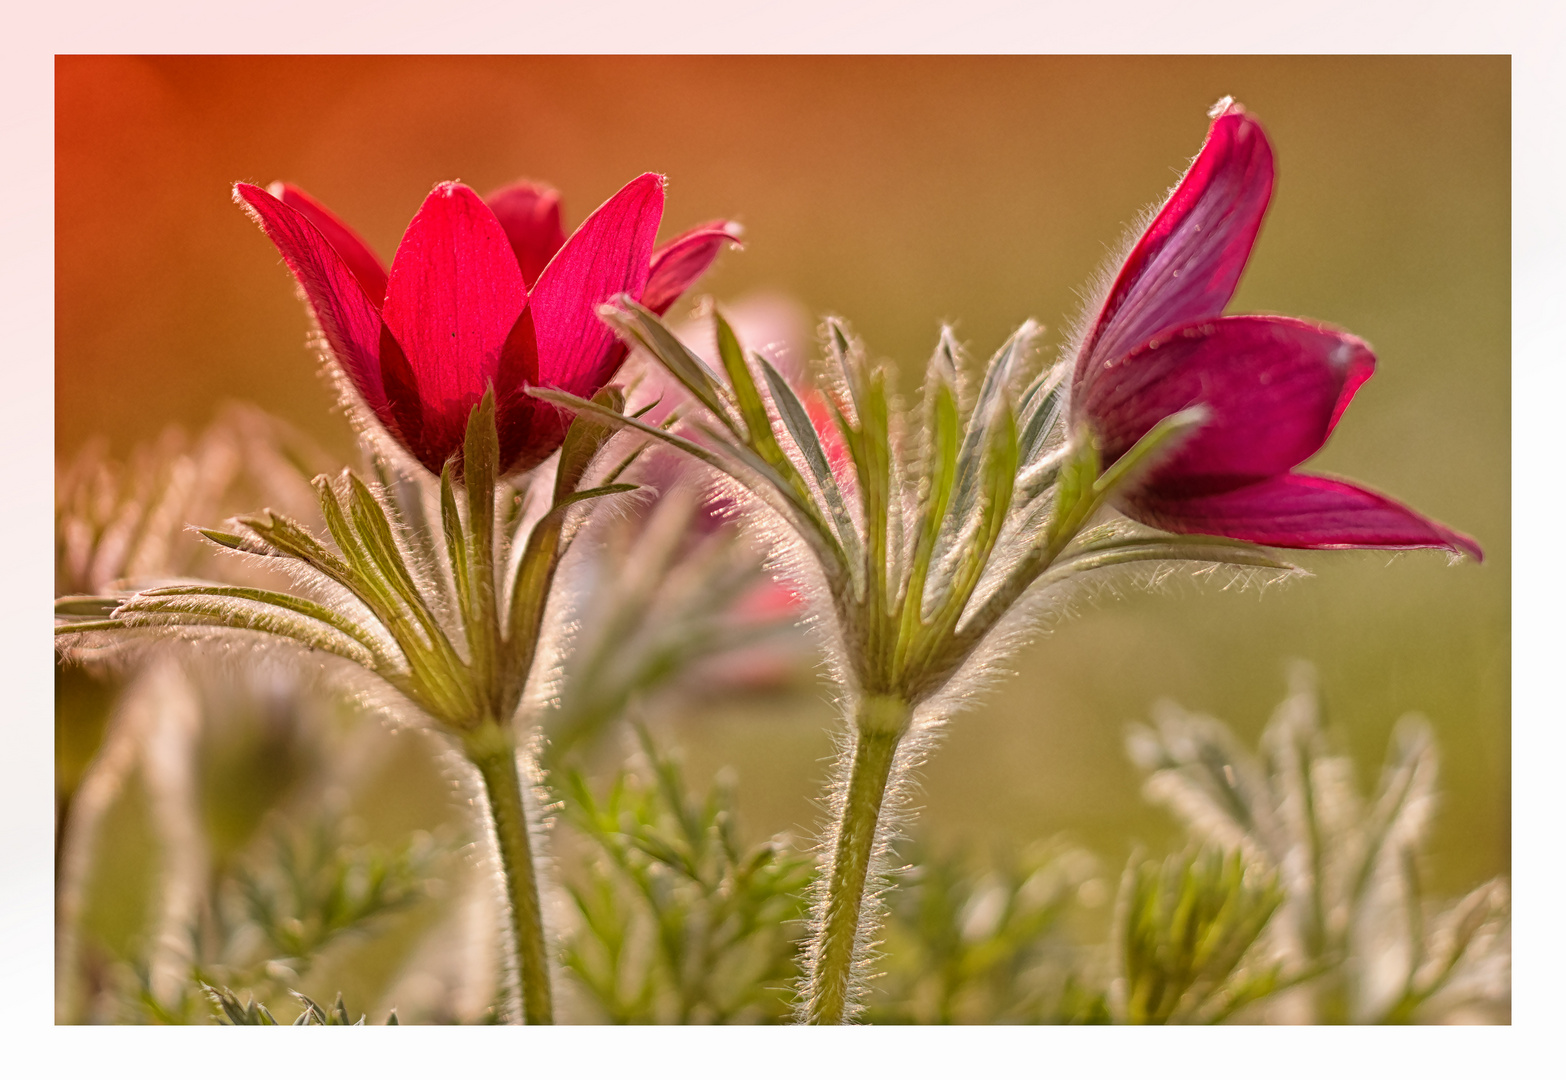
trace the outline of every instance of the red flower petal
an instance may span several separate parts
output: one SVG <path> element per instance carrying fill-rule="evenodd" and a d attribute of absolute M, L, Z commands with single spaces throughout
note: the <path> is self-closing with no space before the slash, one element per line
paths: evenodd
<path fill-rule="evenodd" d="M 415 380 L 423 421 L 421 437 L 428 452 L 449 454 L 460 448 L 469 412 L 498 373 L 502 347 L 528 300 L 520 269 L 500 223 L 475 193 L 463 184 L 443 183 L 432 191 L 407 229 L 394 259 L 383 310 L 384 321 L 405 353 Z"/>
<path fill-rule="evenodd" d="M 741 229 L 737 223 L 721 220 L 702 224 L 678 236 L 653 252 L 648 280 L 639 302 L 660 316 L 708 269 L 725 244 L 739 245 Z"/>
<path fill-rule="evenodd" d="M 387 426 L 396 431 L 378 359 L 382 328 L 381 317 L 343 257 L 306 215 L 253 184 L 235 184 L 234 194 L 281 253 L 300 286 L 332 354 L 365 402 Z"/>
<path fill-rule="evenodd" d="M 1074 390 L 1091 368 L 1123 355 L 1167 328 L 1218 316 L 1229 301 L 1249 255 L 1270 197 L 1274 175 L 1272 151 L 1260 126 L 1238 106 L 1225 101 L 1197 158 L 1127 257 L 1079 354 L 1073 376 Z"/>
<path fill-rule="evenodd" d="M 349 267 L 370 300 L 378 309 L 384 302 L 387 280 L 387 273 L 381 260 L 360 236 L 323 205 L 291 183 L 273 183 L 267 190 L 286 205 L 300 212 L 320 231 Z"/>
<path fill-rule="evenodd" d="M 604 385 L 625 353 L 610 330 L 597 316 L 596 307 L 621 291 L 639 297 L 647 284 L 650 258 L 663 207 L 663 177 L 649 172 L 631 182 L 590 215 L 569 238 L 541 274 L 530 296 L 529 307 L 536 339 L 536 382 L 588 397 Z M 510 384 L 516 379 L 509 369 L 522 361 L 508 350 L 507 372 L 501 381 Z"/>
<path fill-rule="evenodd" d="M 544 268 L 564 243 L 565 237 L 561 222 L 561 212 L 558 192 L 551 188 L 525 181 L 520 181 L 489 193 L 483 198 L 502 226 L 520 266 L 525 284 L 531 289 Z"/>
<path fill-rule="evenodd" d="M 1098 432 L 1106 462 L 1118 458 L 1161 419 L 1200 402 L 1212 409 L 1212 416 L 1146 483 L 1147 488 L 1164 495 L 1196 495 L 1231 489 L 1287 471 L 1319 450 L 1359 386 L 1374 372 L 1375 357 L 1363 341 L 1347 333 L 1303 321 L 1269 316 L 1240 316 L 1185 326 L 1095 370 L 1072 407 Z"/>
<path fill-rule="evenodd" d="M 1169 532 L 1223 536 L 1277 547 L 1312 549 L 1345 548 L 1444 548 L 1482 560 L 1483 554 L 1477 542 L 1387 497 L 1349 483 L 1320 476 L 1289 474 L 1228 492 L 1196 498 L 1157 498 L 1144 491 L 1128 500 L 1123 508 L 1134 519 Z"/>

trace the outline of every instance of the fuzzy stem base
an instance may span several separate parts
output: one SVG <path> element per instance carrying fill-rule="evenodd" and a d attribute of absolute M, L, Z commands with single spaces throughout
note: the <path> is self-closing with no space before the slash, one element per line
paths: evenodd
<path fill-rule="evenodd" d="M 841 1024 L 849 1012 L 856 950 L 859 941 L 866 886 L 875 852 L 878 829 L 899 742 L 907 729 L 912 710 L 904 702 L 890 697 L 868 696 L 859 703 L 854 719 L 856 728 L 848 785 L 841 808 L 822 917 L 816 931 L 815 960 L 807 988 L 806 1021 L 815 1024 Z"/>
<path fill-rule="evenodd" d="M 464 741 L 467 755 L 482 776 L 503 871 L 510 910 L 516 962 L 521 990 L 523 1020 L 528 1025 L 553 1023 L 552 991 L 534 860 L 518 770 L 515 744 L 509 734 L 497 725 L 487 724 Z"/>

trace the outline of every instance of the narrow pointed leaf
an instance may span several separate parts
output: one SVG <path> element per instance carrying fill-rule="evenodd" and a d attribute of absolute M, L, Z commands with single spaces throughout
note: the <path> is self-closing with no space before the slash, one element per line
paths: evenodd
<path fill-rule="evenodd" d="M 268 557 L 278 557 L 280 553 L 257 542 L 252 538 L 213 529 L 198 528 L 197 532 L 207 540 L 221 547 L 243 553 Z"/>
<path fill-rule="evenodd" d="M 474 617 L 471 608 L 471 586 L 468 556 L 468 538 L 458 510 L 453 483 L 453 463 L 449 460 L 442 469 L 440 484 L 441 512 L 443 533 L 464 625 L 468 625 Z"/>
<path fill-rule="evenodd" d="M 754 451 L 786 478 L 791 478 L 793 466 L 777 443 L 768 414 L 742 349 L 729 323 L 715 309 L 713 318 L 718 351 L 748 434 L 748 443 Z"/>
<path fill-rule="evenodd" d="M 558 503 L 576 490 L 594 458 L 615 432 L 615 428 L 591 416 L 579 415 L 572 421 L 562 445 L 554 490 L 554 501 Z M 625 393 L 617 387 L 606 387 L 592 397 L 594 402 L 617 413 L 624 413 Z"/>
<path fill-rule="evenodd" d="M 270 606 L 320 622 L 354 640 L 371 652 L 377 662 L 370 668 L 380 671 L 392 666 L 391 659 L 382 642 L 352 620 L 321 604 L 309 599 L 275 591 L 249 587 L 212 584 L 166 587 L 144 590 L 124 605 L 126 611 L 137 611 L 140 598 L 199 596 L 245 601 Z"/>
<path fill-rule="evenodd" d="M 804 458 L 822 496 L 842 547 L 845 559 L 856 581 L 861 577 L 862 548 L 861 539 L 849 513 L 817 431 L 805 407 L 788 383 L 765 358 L 759 358 L 771 396 L 785 427 Z"/>
<path fill-rule="evenodd" d="M 467 571 L 469 596 L 466 608 L 468 618 L 464 626 L 476 684 L 480 687 L 493 686 L 495 667 L 500 649 L 495 574 L 495 492 L 499 467 L 499 439 L 496 422 L 494 389 L 490 387 L 469 415 L 464 440 L 464 488 L 467 504 Z"/>
<path fill-rule="evenodd" d="M 279 606 L 267 604 L 241 605 L 221 596 L 196 595 L 134 596 L 121 609 L 115 620 L 123 626 L 132 627 L 166 623 L 217 626 L 232 629 L 256 631 L 289 638 L 308 648 L 321 650 L 343 657 L 372 671 L 377 670 L 375 655 L 355 639 L 316 619 L 299 616 Z"/>
<path fill-rule="evenodd" d="M 1269 569 L 1295 573 L 1301 572 L 1300 568 L 1279 558 L 1267 549 L 1242 544 L 1192 543 L 1182 540 L 1170 542 L 1159 539 L 1144 539 L 1087 550 L 1059 561 L 1037 579 L 1044 584 L 1053 584 L 1080 573 L 1139 562 L 1165 562 L 1184 561 Z"/>
<path fill-rule="evenodd" d="M 56 599 L 54 606 L 55 617 L 108 617 L 125 601 L 125 597 L 99 596 L 64 596 Z"/>
<path fill-rule="evenodd" d="M 955 495 L 951 507 L 951 522 L 947 530 L 948 538 L 960 535 L 972 511 L 981 481 L 981 455 L 986 435 L 986 420 L 991 414 L 997 400 L 1006 396 L 1013 370 L 1028 342 L 1036 332 L 1036 325 L 1029 321 L 1014 332 L 991 359 L 973 407 L 958 458 Z"/>
<path fill-rule="evenodd" d="M 1021 457 L 1024 466 L 1030 465 L 1038 459 L 1048 444 L 1051 433 L 1055 429 L 1064 413 L 1064 394 L 1066 365 L 1060 364 L 1041 374 L 1025 396 L 1019 412 Z"/>
<path fill-rule="evenodd" d="M 743 438 L 739 425 L 724 401 L 725 390 L 721 382 L 704 361 L 675 337 L 655 314 L 627 297 L 620 297 L 617 304 L 606 304 L 599 308 L 600 316 L 623 335 L 652 354 L 702 404 L 737 437 Z"/>
<path fill-rule="evenodd" d="M 745 447 L 730 443 L 718 443 L 721 454 L 672 433 L 620 414 L 566 392 L 545 388 L 529 388 L 528 394 L 578 412 L 590 412 L 618 427 L 635 431 L 677 448 L 739 482 L 785 519 L 810 543 L 826 554 L 823 565 L 829 567 L 840 565 L 835 549 L 836 541 L 810 508 L 803 512 L 795 503 L 791 492 L 776 474 Z M 753 462 L 761 464 L 759 472 L 761 483 L 757 483 Z"/>
<path fill-rule="evenodd" d="M 913 641 L 915 627 L 925 616 L 926 583 L 941 528 L 954 487 L 957 456 L 959 419 L 955 391 L 949 382 L 942 380 L 928 388 L 932 396 L 930 415 L 930 451 L 920 509 L 919 528 L 901 615 L 902 623 L 898 644 L 899 652 L 904 654 Z"/>

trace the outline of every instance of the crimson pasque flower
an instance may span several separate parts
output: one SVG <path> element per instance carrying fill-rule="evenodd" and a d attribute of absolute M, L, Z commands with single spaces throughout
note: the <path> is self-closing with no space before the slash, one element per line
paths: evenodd
<path fill-rule="evenodd" d="M 277 247 L 299 284 L 327 346 L 357 397 L 396 441 L 433 473 L 454 458 L 458 470 L 468 416 L 488 387 L 494 386 L 502 475 L 535 466 L 560 445 L 571 417 L 526 393 L 528 386 L 552 386 L 588 398 L 605 385 L 625 358 L 626 349 L 595 312 L 606 298 L 625 292 L 659 313 L 667 309 L 710 265 L 723 245 L 739 238 L 736 224 L 712 221 L 653 248 L 663 209 L 664 178 L 649 172 L 630 182 L 565 237 L 556 191 L 523 182 L 481 197 L 462 183 L 441 183 L 429 194 L 401 240 L 389 273 L 367 243 L 326 208 L 293 185 L 236 185 L 234 193 Z"/>
<path fill-rule="evenodd" d="M 1261 126 L 1239 106 L 1226 98 L 1215 107 L 1213 124 L 1201 152 L 1129 253 L 1077 352 L 1071 377 L 1071 416 L 1096 433 L 1106 465 L 1126 452 L 1159 421 L 1190 406 L 1206 406 L 1207 422 L 1117 504 L 1129 517 L 1169 532 L 1216 535 L 1287 548 L 1445 548 L 1483 558 L 1477 542 L 1383 495 L 1343 480 L 1292 471 L 1321 448 L 1360 385 L 1372 375 L 1376 358 L 1363 340 L 1332 327 L 1276 316 L 1222 316 L 1248 258 L 1273 189 L 1273 154 Z"/>

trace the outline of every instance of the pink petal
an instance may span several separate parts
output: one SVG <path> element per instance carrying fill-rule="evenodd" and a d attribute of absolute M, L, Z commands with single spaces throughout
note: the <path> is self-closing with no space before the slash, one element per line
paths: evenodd
<path fill-rule="evenodd" d="M 1315 475 L 1289 474 L 1220 494 L 1194 498 L 1156 498 L 1145 492 L 1133 497 L 1122 508 L 1134 519 L 1169 532 L 1223 536 L 1276 547 L 1315 549 L 1340 548 L 1444 548 L 1482 560 L 1484 554 L 1476 541 L 1424 516 L 1390 498 L 1346 482 Z"/>
<path fill-rule="evenodd" d="M 561 222 L 561 212 L 558 192 L 551 188 L 525 181 L 520 181 L 489 193 L 484 199 L 503 228 L 519 264 L 526 286 L 531 289 L 546 265 L 563 244 L 565 237 Z"/>
<path fill-rule="evenodd" d="M 1273 155 L 1263 130 L 1241 107 L 1225 101 L 1197 158 L 1127 257 L 1078 356 L 1073 377 L 1073 389 L 1084 379 L 1089 369 L 1128 352 L 1170 327 L 1217 316 L 1229 302 L 1252 248 L 1273 188 Z"/>
<path fill-rule="evenodd" d="M 528 300 L 536 344 L 536 383 L 558 387 L 586 397 L 604 386 L 625 353 L 612 333 L 596 314 L 597 307 L 609 298 L 622 292 L 641 296 L 648 280 L 650 258 L 663 207 L 663 177 L 649 172 L 631 182 L 590 215 L 569 238 L 542 273 Z M 509 387 L 519 379 L 526 360 L 508 349 L 508 361 L 500 383 Z"/>
<path fill-rule="evenodd" d="M 269 186 L 268 191 L 286 205 L 300 212 L 320 231 L 349 267 L 370 300 L 379 308 L 384 302 L 387 280 L 387 273 L 381 260 L 361 237 L 323 205 L 294 185 L 280 182 Z"/>
<path fill-rule="evenodd" d="M 306 215 L 252 184 L 235 184 L 234 194 L 281 253 L 300 286 L 332 354 L 368 406 L 387 425 L 395 429 L 378 359 L 382 326 L 381 317 L 345 260 Z"/>
<path fill-rule="evenodd" d="M 742 230 L 737 223 L 720 220 L 700 225 L 682 234 L 652 253 L 649 277 L 639 302 L 660 316 L 706 271 L 726 244 L 738 246 Z"/>
<path fill-rule="evenodd" d="M 528 300 L 518 262 L 496 217 L 471 189 L 459 183 L 442 183 L 432 191 L 406 231 L 394 259 L 383 310 L 384 321 L 406 355 L 416 385 L 423 421 L 422 437 L 429 453 L 459 449 L 469 413 L 498 372 L 502 347 Z"/>
<path fill-rule="evenodd" d="M 1204 403 L 1212 410 L 1210 418 L 1146 483 L 1161 494 L 1195 495 L 1230 489 L 1290 470 L 1320 449 L 1359 386 L 1374 372 L 1375 357 L 1363 341 L 1337 329 L 1271 315 L 1226 318 L 1184 326 L 1094 370 L 1072 405 L 1076 416 L 1087 419 L 1099 436 L 1106 462 L 1118 458 L 1161 419 L 1190 406 Z"/>

